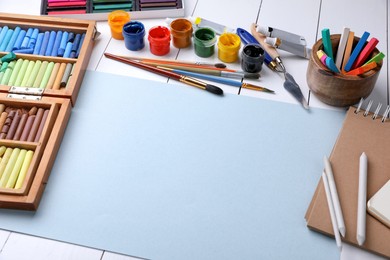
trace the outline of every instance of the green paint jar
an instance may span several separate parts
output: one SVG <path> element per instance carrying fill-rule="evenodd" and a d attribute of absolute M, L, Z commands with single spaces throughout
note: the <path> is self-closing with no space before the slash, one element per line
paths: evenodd
<path fill-rule="evenodd" d="M 195 54 L 200 57 L 209 57 L 213 55 L 214 53 L 214 48 L 216 41 L 216 33 L 210 28 L 200 28 L 195 31 L 194 36 L 194 44 Z"/>

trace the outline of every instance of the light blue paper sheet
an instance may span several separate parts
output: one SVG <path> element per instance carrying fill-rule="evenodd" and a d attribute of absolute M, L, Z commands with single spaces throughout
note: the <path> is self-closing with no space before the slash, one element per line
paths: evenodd
<path fill-rule="evenodd" d="M 0 209 L 0 228 L 146 258 L 163 260 L 190 259 L 339 259 L 339 253 L 334 240 L 306 228 L 304 216 L 323 169 L 322 158 L 330 153 L 344 118 L 344 113 L 317 109 L 307 112 L 297 105 L 226 94 L 222 97 L 185 85 L 168 84 L 96 72 L 87 71 L 44 194 L 37 212 Z"/>

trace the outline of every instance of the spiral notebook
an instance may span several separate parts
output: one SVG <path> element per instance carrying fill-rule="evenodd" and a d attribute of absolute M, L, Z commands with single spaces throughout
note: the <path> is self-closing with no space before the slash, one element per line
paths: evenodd
<path fill-rule="evenodd" d="M 389 113 L 389 105 L 381 114 L 380 105 L 369 103 L 362 106 L 360 103 L 358 107 L 350 107 L 347 113 L 341 130 L 329 157 L 332 167 L 342 210 L 346 227 L 346 236 L 342 240 L 353 245 L 358 246 L 356 238 L 357 216 L 358 184 L 359 174 L 359 158 L 362 152 L 366 152 L 368 159 L 367 192 L 367 201 L 390 179 L 390 121 L 387 117 Z M 309 228 L 330 236 L 334 236 L 324 188 L 321 178 L 321 171 L 318 174 L 320 180 L 314 194 L 305 216 Z M 367 213 L 366 224 L 366 238 L 365 242 L 361 248 L 386 257 L 390 257 L 390 229 L 373 217 Z M 371 106 L 373 109 L 374 113 L 369 112 Z"/>

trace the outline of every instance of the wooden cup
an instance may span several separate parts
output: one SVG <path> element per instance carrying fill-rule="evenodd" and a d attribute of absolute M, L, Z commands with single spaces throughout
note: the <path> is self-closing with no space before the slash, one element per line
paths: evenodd
<path fill-rule="evenodd" d="M 306 74 L 307 83 L 310 89 L 319 100 L 329 105 L 339 107 L 346 107 L 357 103 L 361 100 L 359 99 L 368 97 L 372 91 L 376 83 L 380 70 L 382 66 L 382 62 L 379 63 L 377 67 L 359 76 L 349 76 L 333 73 L 323 65 L 317 55 L 317 51 L 323 49 L 322 39 L 319 39 L 313 46 L 307 70 L 307 76 Z M 331 38 L 333 53 L 336 54 L 341 34 L 333 34 Z M 380 52 L 376 48 L 368 59 L 369 59 Z M 361 38 L 355 37 L 353 49 L 359 40 Z"/>

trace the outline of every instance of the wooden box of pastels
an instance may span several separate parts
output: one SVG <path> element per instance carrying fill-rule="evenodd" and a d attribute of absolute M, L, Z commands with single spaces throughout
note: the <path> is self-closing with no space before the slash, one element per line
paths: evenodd
<path fill-rule="evenodd" d="M 0 13 L 0 59 L 1 63 L 0 74 L 0 207 L 28 210 L 36 210 L 38 206 L 63 136 L 70 115 L 71 109 L 75 104 L 81 83 L 92 51 L 95 32 L 95 21 L 89 21 L 61 18 L 5 14 Z"/>

